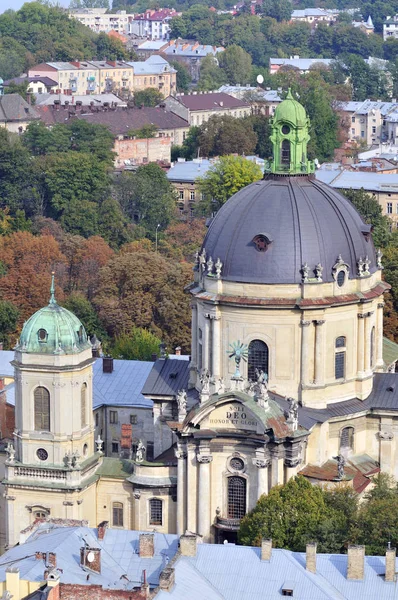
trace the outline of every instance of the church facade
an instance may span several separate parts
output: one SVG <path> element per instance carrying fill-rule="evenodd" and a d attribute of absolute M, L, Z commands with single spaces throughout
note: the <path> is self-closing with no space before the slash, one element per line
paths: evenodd
<path fill-rule="evenodd" d="M 314 167 L 307 157 L 309 122 L 304 109 L 290 94 L 278 107 L 272 122 L 274 158 L 264 179 L 239 191 L 218 212 L 210 226 L 194 267 L 194 281 L 189 287 L 192 310 L 192 346 L 190 362 L 162 357 L 156 361 L 141 393 L 153 402 L 154 461 L 147 461 L 142 447 L 133 461 L 103 457 L 101 438 L 94 439 L 92 408 L 92 351 L 83 327 L 73 315 L 57 305 L 52 291 L 49 305 L 35 314 L 25 325 L 15 352 L 16 424 L 14 443 L 8 446 L 3 485 L 6 545 L 17 544 L 20 532 L 36 518 L 55 517 L 87 520 L 92 527 L 105 519 L 111 526 L 183 534 L 186 530 L 201 535 L 205 541 L 235 540 L 241 519 L 271 487 L 284 483 L 300 472 L 316 484 L 348 482 L 360 493 L 370 484 L 372 476 L 381 470 L 398 477 L 398 390 L 395 373 L 386 373 L 383 358 L 383 295 L 390 287 L 382 280 L 382 255 L 373 246 L 371 230 L 346 198 L 314 178 Z"/>

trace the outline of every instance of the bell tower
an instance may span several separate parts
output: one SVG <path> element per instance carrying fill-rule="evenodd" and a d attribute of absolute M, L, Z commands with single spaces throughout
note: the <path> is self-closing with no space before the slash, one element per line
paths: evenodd
<path fill-rule="evenodd" d="M 290 87 L 286 99 L 277 108 L 271 123 L 272 134 L 270 139 L 273 145 L 273 160 L 271 164 L 271 172 L 276 174 L 297 175 L 307 175 L 314 172 L 314 165 L 312 161 L 308 161 L 307 154 L 307 144 L 310 139 L 309 132 L 310 121 L 303 106 L 293 98 Z"/>
<path fill-rule="evenodd" d="M 15 350 L 14 361 L 16 393 L 14 445 L 8 445 L 5 476 L 8 530 L 8 544 L 17 543 L 19 531 L 30 524 L 37 517 L 49 516 L 63 518 L 91 519 L 89 501 L 85 507 L 84 498 L 93 482 L 93 476 L 102 459 L 102 452 L 95 449 L 92 404 L 92 349 L 83 326 L 77 317 L 56 302 L 53 275 L 48 305 L 39 310 L 25 323 Z"/>

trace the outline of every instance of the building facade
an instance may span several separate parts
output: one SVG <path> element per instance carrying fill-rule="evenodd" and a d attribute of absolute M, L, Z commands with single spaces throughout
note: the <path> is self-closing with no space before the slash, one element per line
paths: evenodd
<path fill-rule="evenodd" d="M 128 34 L 130 31 L 130 24 L 134 18 L 134 14 L 129 14 L 124 10 L 117 11 L 114 13 L 108 13 L 106 8 L 84 8 L 86 9 L 73 10 L 69 11 L 69 17 L 77 20 L 97 33 L 108 33 L 113 31 L 122 34 Z"/>
<path fill-rule="evenodd" d="M 222 92 L 195 92 L 187 94 L 181 93 L 174 96 L 170 96 L 166 98 L 164 103 L 167 109 L 189 122 L 190 126 L 198 126 L 206 122 L 213 116 L 232 116 L 236 118 L 244 117 L 251 114 L 251 107 L 248 102 L 241 100 Z"/>

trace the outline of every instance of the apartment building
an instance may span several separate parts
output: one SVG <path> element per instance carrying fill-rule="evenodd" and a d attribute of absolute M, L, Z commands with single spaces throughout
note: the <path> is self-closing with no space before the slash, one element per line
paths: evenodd
<path fill-rule="evenodd" d="M 398 115 L 398 104 L 395 102 L 382 102 L 366 100 L 362 102 L 349 101 L 336 103 L 336 108 L 346 117 L 350 142 L 362 141 L 368 146 L 392 140 L 395 145 L 397 130 L 395 123 Z"/>
<path fill-rule="evenodd" d="M 339 13 L 339 10 L 331 10 L 320 8 L 307 8 L 300 10 L 293 10 L 291 17 L 291 21 L 302 22 L 308 23 L 315 27 L 319 22 L 325 22 L 329 24 L 335 22 Z"/>
<path fill-rule="evenodd" d="M 214 92 L 203 93 L 194 92 L 189 94 L 178 94 L 174 97 L 170 96 L 166 98 L 165 103 L 166 108 L 186 120 L 192 126 L 198 126 L 208 121 L 213 116 L 223 116 L 228 115 L 238 118 L 250 115 L 252 111 L 249 103 L 243 100 L 240 100 L 226 93 Z"/>
<path fill-rule="evenodd" d="M 234 85 L 223 85 L 216 91 L 228 94 L 240 100 L 244 100 L 250 104 L 254 114 L 261 114 L 265 116 L 272 116 L 275 112 L 277 106 L 282 100 L 280 94 L 282 89 L 278 90 L 264 89 L 260 87 Z"/>
<path fill-rule="evenodd" d="M 394 15 L 396 16 L 387 16 L 386 19 L 383 24 L 383 40 L 386 41 L 387 39 L 394 38 L 398 38 L 398 15 Z"/>
<path fill-rule="evenodd" d="M 171 19 L 179 14 L 173 9 L 163 8 L 159 10 L 147 10 L 144 14 L 135 15 L 133 19 L 129 22 L 129 26 L 128 33 L 141 38 L 145 38 L 149 40 L 168 40 L 170 36 L 170 23 Z"/>
<path fill-rule="evenodd" d="M 122 34 L 128 34 L 131 21 L 133 20 L 135 14 L 129 14 L 124 10 L 117 11 L 116 13 L 107 13 L 105 8 L 83 8 L 85 9 L 71 10 L 69 12 L 69 17 L 77 20 L 97 33 L 103 32 L 108 33 L 112 31 Z"/>
<path fill-rule="evenodd" d="M 151 87 L 157 88 L 165 97 L 175 93 L 176 89 L 176 81 L 177 71 L 164 59 L 160 56 L 156 55 L 152 55 L 145 62 L 132 62 L 128 63 L 132 68 L 134 72 L 134 91 L 139 91 Z"/>

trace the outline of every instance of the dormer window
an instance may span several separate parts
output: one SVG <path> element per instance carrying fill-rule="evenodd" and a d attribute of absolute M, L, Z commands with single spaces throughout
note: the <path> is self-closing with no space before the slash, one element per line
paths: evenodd
<path fill-rule="evenodd" d="M 256 248 L 259 252 L 265 252 L 268 248 L 272 241 L 267 235 L 263 234 L 259 234 L 254 237 L 252 241 Z"/>
<path fill-rule="evenodd" d="M 83 328 L 81 325 L 78 331 L 77 330 L 78 340 L 79 338 L 79 343 L 82 343 L 83 341 Z"/>
<path fill-rule="evenodd" d="M 46 330 L 42 328 L 38 330 L 38 339 L 39 343 L 46 343 L 48 339 L 48 334 Z"/>

